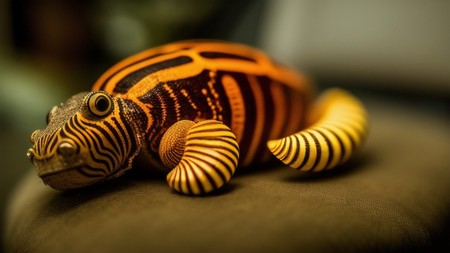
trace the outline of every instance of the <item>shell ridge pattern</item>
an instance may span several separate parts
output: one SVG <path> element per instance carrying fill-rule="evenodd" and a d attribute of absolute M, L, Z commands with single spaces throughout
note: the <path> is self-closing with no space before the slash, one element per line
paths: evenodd
<path fill-rule="evenodd" d="M 123 66 L 113 67 L 114 71 L 109 71 L 111 76 L 100 78 L 94 88 L 100 87 L 104 89 L 138 104 L 145 111 L 152 120 L 146 130 L 149 149 L 151 153 L 157 154 L 159 142 L 165 130 L 179 120 L 186 119 L 197 121 L 207 119 L 215 119 L 223 122 L 233 130 L 240 145 L 242 165 L 247 166 L 262 154 L 266 161 L 271 155 L 262 143 L 266 141 L 271 137 L 279 137 L 285 134 L 299 130 L 301 120 L 291 123 L 289 117 L 292 103 L 304 99 L 299 92 L 291 92 L 294 85 L 298 90 L 304 85 L 298 75 L 290 76 L 289 69 L 277 66 L 264 54 L 259 51 L 240 45 L 230 44 L 224 47 L 222 43 L 206 42 L 193 44 L 179 43 L 179 49 L 175 50 L 174 45 L 167 49 L 162 48 L 143 52 L 140 57 L 135 56 L 118 64 Z M 278 76 L 289 72 L 289 77 L 282 82 L 277 80 Z M 282 115 L 274 122 L 275 115 Z M 285 123 L 280 127 L 280 121 Z M 278 128 L 273 131 L 272 126 Z M 297 99 L 291 99 L 292 95 Z M 304 114 L 297 110 L 300 115 Z"/>

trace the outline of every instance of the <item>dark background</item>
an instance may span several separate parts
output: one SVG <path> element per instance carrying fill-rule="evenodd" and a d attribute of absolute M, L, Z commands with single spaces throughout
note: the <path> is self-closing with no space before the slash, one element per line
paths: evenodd
<path fill-rule="evenodd" d="M 420 110 L 439 117 L 449 117 L 450 77 L 450 34 L 448 30 L 450 1 L 404 1 L 362 2 L 357 0 L 339 1 L 267 1 L 214 1 L 202 0 L 180 1 L 170 0 L 148 1 L 120 1 L 0 0 L 0 154 L 2 163 L 0 181 L 0 211 L 2 222 L 8 197 L 23 174 L 32 169 L 25 156 L 29 143 L 29 134 L 35 129 L 45 127 L 45 116 L 49 109 L 79 91 L 88 90 L 102 72 L 120 59 L 147 48 L 177 40 L 197 38 L 212 38 L 230 40 L 252 45 L 264 50 L 279 61 L 290 65 L 310 75 L 319 90 L 331 86 L 340 86 L 351 90 L 360 96 L 388 100 L 410 106 L 411 111 Z"/>

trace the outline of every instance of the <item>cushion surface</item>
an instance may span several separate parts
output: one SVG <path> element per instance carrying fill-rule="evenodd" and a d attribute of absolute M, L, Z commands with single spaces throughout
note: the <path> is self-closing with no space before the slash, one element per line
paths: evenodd
<path fill-rule="evenodd" d="M 450 216 L 450 168 L 448 120 L 432 114 L 425 110 L 400 104 L 366 99 L 370 115 L 371 129 L 366 145 L 349 163 L 329 172 L 320 174 L 304 174 L 277 163 L 239 173 L 233 177 L 230 183 L 214 194 L 201 197 L 188 197 L 177 194 L 168 187 L 163 177 L 136 172 L 113 181 L 82 190 L 62 193 L 45 186 L 33 170 L 29 172 L 17 187 L 11 199 L 6 217 L 5 244 L 7 252 L 218 252 L 239 252 L 362 251 L 424 249 L 441 237 Z"/>

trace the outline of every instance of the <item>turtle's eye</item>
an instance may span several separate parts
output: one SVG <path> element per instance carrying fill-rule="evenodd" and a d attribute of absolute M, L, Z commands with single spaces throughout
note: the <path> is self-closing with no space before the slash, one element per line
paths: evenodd
<path fill-rule="evenodd" d="M 112 99 L 108 94 L 101 92 L 97 92 L 91 94 L 88 99 L 87 102 L 89 112 L 98 117 L 104 117 L 110 113 L 112 111 L 113 107 L 113 103 Z"/>

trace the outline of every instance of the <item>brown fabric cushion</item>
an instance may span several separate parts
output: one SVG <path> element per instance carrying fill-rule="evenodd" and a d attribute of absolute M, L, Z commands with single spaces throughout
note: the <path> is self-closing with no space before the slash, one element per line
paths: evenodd
<path fill-rule="evenodd" d="M 18 185 L 10 203 L 6 219 L 5 242 L 7 252 L 247 252 L 358 251 L 428 249 L 430 243 L 442 236 L 443 230 L 450 217 L 450 167 L 448 121 L 414 108 L 378 101 L 365 100 L 369 106 L 372 126 L 370 136 L 364 149 L 346 165 L 325 174 L 303 174 L 278 164 L 235 176 L 227 186 L 216 194 L 203 197 L 186 197 L 175 193 L 166 184 L 163 178 L 135 174 L 101 185 L 80 191 L 61 193 L 46 187 L 31 171 Z"/>

